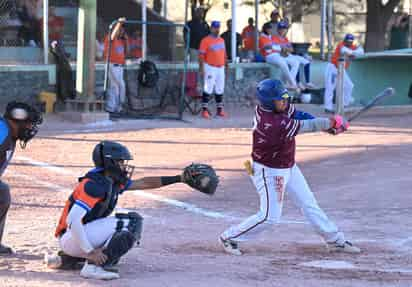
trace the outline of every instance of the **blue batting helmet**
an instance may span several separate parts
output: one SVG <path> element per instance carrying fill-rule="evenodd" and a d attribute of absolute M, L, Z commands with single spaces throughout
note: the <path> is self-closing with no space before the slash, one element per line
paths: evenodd
<path fill-rule="evenodd" d="M 288 92 L 280 80 L 266 79 L 258 83 L 256 96 L 261 106 L 266 109 L 274 110 L 275 108 L 274 100 L 283 100 L 289 98 Z"/>

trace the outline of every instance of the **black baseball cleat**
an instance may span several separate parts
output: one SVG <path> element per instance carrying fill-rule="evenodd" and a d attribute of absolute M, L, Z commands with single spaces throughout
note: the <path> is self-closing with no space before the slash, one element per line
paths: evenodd
<path fill-rule="evenodd" d="M 348 241 L 346 241 L 342 243 L 335 242 L 331 243 L 327 243 L 327 248 L 329 252 L 339 252 L 344 253 L 357 254 L 361 253 L 361 249 L 355 246 L 350 242 Z"/>
<path fill-rule="evenodd" d="M 239 250 L 238 243 L 234 241 L 230 240 L 225 240 L 220 237 L 219 238 L 219 242 L 223 247 L 225 251 L 226 252 L 230 254 L 239 256 L 243 253 Z"/>

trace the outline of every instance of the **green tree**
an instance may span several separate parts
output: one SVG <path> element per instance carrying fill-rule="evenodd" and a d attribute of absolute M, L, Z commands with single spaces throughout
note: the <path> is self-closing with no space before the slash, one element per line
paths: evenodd
<path fill-rule="evenodd" d="M 386 1 L 378 0 L 367 0 L 367 7 L 366 30 L 367 28 L 366 36 L 365 51 L 377 51 L 384 50 L 385 46 L 385 37 L 389 21 L 393 14 L 396 7 L 400 4 L 400 0 L 390 0 Z M 383 4 L 384 1 L 387 4 Z"/>

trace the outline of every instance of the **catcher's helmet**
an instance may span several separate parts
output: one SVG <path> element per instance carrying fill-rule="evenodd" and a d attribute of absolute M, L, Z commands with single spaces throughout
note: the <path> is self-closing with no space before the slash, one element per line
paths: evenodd
<path fill-rule="evenodd" d="M 288 99 L 289 97 L 287 90 L 283 85 L 281 81 L 276 79 L 277 80 L 269 79 L 265 79 L 258 84 L 257 89 L 256 95 L 259 102 L 262 107 L 270 110 L 274 110 L 275 108 L 274 100 L 281 100 Z"/>
<path fill-rule="evenodd" d="M 277 24 L 277 28 L 278 30 L 283 29 L 288 29 L 289 27 L 289 23 L 287 21 L 283 20 L 279 21 Z"/>
<path fill-rule="evenodd" d="M 4 114 L 4 118 L 16 123 L 18 128 L 18 136 L 17 136 L 20 141 L 21 147 L 25 148 L 28 141 L 32 139 L 36 135 L 38 131 L 38 127 L 43 121 L 41 113 L 27 103 L 13 101 L 8 103 L 6 110 Z"/>
<path fill-rule="evenodd" d="M 133 172 L 134 167 L 127 164 L 127 160 L 132 160 L 133 158 L 127 147 L 119 143 L 112 141 L 103 141 L 96 145 L 93 151 L 92 158 L 94 163 L 97 168 L 102 168 L 109 172 L 110 176 L 117 182 L 122 184 L 126 184 L 131 177 Z"/>

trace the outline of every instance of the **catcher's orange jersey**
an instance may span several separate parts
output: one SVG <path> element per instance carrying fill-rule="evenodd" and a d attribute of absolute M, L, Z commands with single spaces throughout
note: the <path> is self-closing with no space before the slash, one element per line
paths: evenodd
<path fill-rule="evenodd" d="M 71 208 L 75 202 L 82 205 L 84 208 L 89 210 L 93 208 L 98 202 L 103 200 L 103 198 L 94 197 L 88 194 L 85 187 L 86 183 L 91 180 L 86 178 L 79 183 L 72 194 L 66 202 L 65 206 L 56 229 L 55 234 L 56 237 L 60 236 L 67 228 L 67 222 L 66 224 L 68 214 Z"/>

